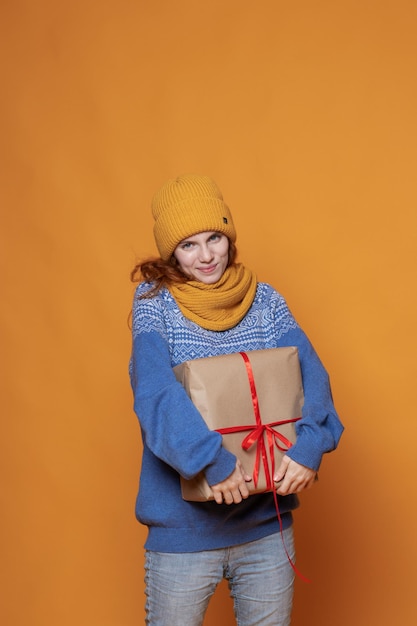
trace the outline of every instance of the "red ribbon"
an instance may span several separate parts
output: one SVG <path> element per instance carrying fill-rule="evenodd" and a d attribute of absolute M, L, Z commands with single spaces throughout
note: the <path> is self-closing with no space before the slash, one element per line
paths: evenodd
<path fill-rule="evenodd" d="M 292 442 L 287 439 L 284 435 L 274 430 L 274 427 L 298 421 L 301 417 L 277 421 L 266 424 L 262 424 L 258 409 L 255 413 L 257 423 L 254 425 L 227 427 L 215 430 L 223 435 L 241 432 L 250 431 L 248 435 L 242 440 L 241 447 L 247 451 L 255 444 L 257 445 L 255 463 L 253 477 L 255 487 L 257 487 L 259 477 L 261 461 L 263 465 L 266 478 L 266 487 L 265 491 L 272 491 L 274 487 L 273 478 L 275 471 L 274 445 L 284 453 L 292 446 Z M 266 434 L 268 447 L 266 446 L 265 441 L 264 434 Z M 269 451 L 270 465 L 269 464 L 267 451 Z"/>
<path fill-rule="evenodd" d="M 278 500 L 273 478 L 275 473 L 274 445 L 285 453 L 293 444 L 282 434 L 274 430 L 274 427 L 299 421 L 300 417 L 277 421 L 267 424 L 263 424 L 261 418 L 258 399 L 253 371 L 248 355 L 244 352 L 240 352 L 245 364 L 251 392 L 252 402 L 255 418 L 255 424 L 222 428 L 216 430 L 221 434 L 228 434 L 249 431 L 241 444 L 242 448 L 247 451 L 256 443 L 256 455 L 253 476 L 255 488 L 257 487 L 261 463 L 262 462 L 266 479 L 266 491 L 272 491 L 283 544 L 288 560 L 296 574 L 306 582 L 310 582 L 296 567 L 291 558 L 287 550 L 283 537 L 283 532 L 282 521 L 279 509 Z"/>

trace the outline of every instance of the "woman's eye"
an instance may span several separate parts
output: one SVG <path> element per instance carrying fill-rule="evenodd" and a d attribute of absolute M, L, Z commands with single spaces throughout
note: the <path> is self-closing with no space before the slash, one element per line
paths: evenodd
<path fill-rule="evenodd" d="M 216 241 L 220 239 L 220 235 L 216 233 L 217 234 L 213 234 L 210 238 L 210 241 Z"/>

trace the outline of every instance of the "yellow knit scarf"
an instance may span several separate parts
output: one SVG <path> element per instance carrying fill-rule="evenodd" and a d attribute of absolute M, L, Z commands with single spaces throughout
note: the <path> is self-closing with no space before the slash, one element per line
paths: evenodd
<path fill-rule="evenodd" d="M 207 284 L 197 281 L 189 281 L 185 283 L 177 283 L 169 286 L 169 290 L 184 316 L 206 329 L 216 331 L 228 330 L 238 324 L 243 318 L 249 309 L 255 296 L 257 285 L 256 275 L 240 263 L 227 268 L 219 281 L 213 284 Z"/>

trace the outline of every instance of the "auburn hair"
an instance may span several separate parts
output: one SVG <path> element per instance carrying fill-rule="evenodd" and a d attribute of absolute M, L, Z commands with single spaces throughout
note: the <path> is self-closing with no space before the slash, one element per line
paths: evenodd
<path fill-rule="evenodd" d="M 160 258 L 156 258 L 152 257 L 137 263 L 132 270 L 130 276 L 132 282 L 139 282 L 143 280 L 150 284 L 150 289 L 140 296 L 140 298 L 151 298 L 158 294 L 162 288 L 171 284 L 187 282 L 190 278 L 182 272 L 176 259 L 173 254 L 167 261 Z M 234 243 L 229 240 L 229 249 L 228 253 L 229 257 L 228 263 L 228 267 L 232 265 L 236 262 L 237 254 L 237 249 Z"/>

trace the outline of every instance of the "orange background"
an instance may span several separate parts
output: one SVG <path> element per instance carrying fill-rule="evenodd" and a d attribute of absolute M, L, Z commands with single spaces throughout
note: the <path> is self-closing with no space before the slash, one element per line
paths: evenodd
<path fill-rule="evenodd" d="M 149 205 L 153 191 L 169 177 L 186 172 L 208 173 L 218 182 L 234 214 L 241 260 L 283 293 L 330 371 L 336 404 L 347 429 L 338 452 L 324 459 L 319 485 L 303 495 L 301 508 L 296 514 L 299 568 L 314 581 L 309 585 L 297 581 L 293 625 L 328 626 L 417 624 L 415 594 L 416 538 L 416 422 L 414 411 L 416 382 L 416 117 L 417 5 L 414 0 L 300 0 L 296 2 L 232 0 L 75 0 L 71 2 L 17 0 L 1 2 L 1 161 L 0 175 L 2 279 L 0 317 L 2 362 L 1 391 L 1 623 L 10 626 L 132 626 L 143 623 L 143 529 L 133 518 L 140 459 L 139 433 L 127 376 L 130 340 L 127 322 L 133 288 L 127 276 L 135 260 L 154 253 Z M 233 624 L 230 600 L 224 583 L 212 601 L 205 625 Z"/>

